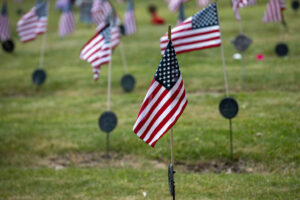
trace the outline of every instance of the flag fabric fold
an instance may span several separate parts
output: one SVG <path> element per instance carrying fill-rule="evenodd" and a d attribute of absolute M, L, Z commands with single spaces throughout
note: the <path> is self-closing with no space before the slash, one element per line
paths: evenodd
<path fill-rule="evenodd" d="M 208 48 L 217 47 L 221 45 L 221 36 L 218 17 L 217 11 L 217 7 L 216 3 L 212 3 L 206 7 L 201 10 L 197 13 L 172 29 L 172 41 L 177 55 L 178 54 Z M 161 53 L 163 54 L 167 46 L 168 42 L 168 37 L 167 33 L 161 37 L 160 41 Z"/>
<path fill-rule="evenodd" d="M 136 31 L 136 26 L 134 10 L 134 4 L 133 0 L 128 0 L 127 8 L 125 13 L 124 20 L 125 35 L 130 35 L 135 33 Z"/>
<path fill-rule="evenodd" d="M 47 2 L 37 1 L 36 6 L 34 7 L 28 12 L 24 15 L 22 17 L 18 22 L 17 26 L 17 30 L 19 34 L 20 38 L 22 42 L 28 42 L 33 40 L 40 34 L 42 34 L 46 32 L 47 28 L 47 18 L 48 6 Z"/>
<path fill-rule="evenodd" d="M 10 32 L 9 21 L 8 17 L 7 6 L 6 2 L 3 2 L 0 16 L 0 41 L 5 41 L 11 38 Z"/>
<path fill-rule="evenodd" d="M 74 15 L 72 10 L 72 6 L 70 0 L 68 0 L 67 4 L 63 5 L 65 6 L 63 8 L 62 6 L 63 12 L 61 15 L 59 23 L 59 35 L 60 37 L 64 37 L 69 34 L 70 34 L 74 31 L 75 27 L 75 22 Z"/>
<path fill-rule="evenodd" d="M 134 125 L 133 130 L 136 135 L 150 146 L 154 147 L 156 143 L 176 122 L 181 115 L 185 108 L 188 102 L 186 96 L 183 82 L 178 63 L 176 56 L 175 50 L 173 46 L 171 41 L 169 41 L 164 53 L 163 57 L 158 67 L 147 93 L 140 110 L 136 121 Z"/>

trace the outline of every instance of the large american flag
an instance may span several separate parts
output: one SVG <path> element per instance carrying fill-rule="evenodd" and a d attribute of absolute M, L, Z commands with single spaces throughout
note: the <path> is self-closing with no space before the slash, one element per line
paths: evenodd
<path fill-rule="evenodd" d="M 136 26 L 134 10 L 134 5 L 133 0 L 128 0 L 127 8 L 125 14 L 124 19 L 124 23 L 125 33 L 126 35 L 130 35 L 136 32 Z"/>
<path fill-rule="evenodd" d="M 150 86 L 142 105 L 138 115 L 137 119 L 133 128 L 134 133 L 150 146 L 154 147 L 156 143 L 176 122 L 184 110 L 187 104 L 187 100 L 186 96 L 183 82 L 175 52 L 174 48 L 171 41 L 169 42 L 153 79 Z"/>
<path fill-rule="evenodd" d="M 8 17 L 7 6 L 6 2 L 3 2 L 0 16 L 0 41 L 5 41 L 11 38 L 10 34 L 9 21 Z"/>
<path fill-rule="evenodd" d="M 20 38 L 22 42 L 27 42 L 33 40 L 37 37 L 37 35 L 45 33 L 47 29 L 47 18 L 48 6 L 47 2 L 37 1 L 36 6 L 32 8 L 29 12 L 22 16 L 22 18 L 18 21 L 17 28 Z"/>
<path fill-rule="evenodd" d="M 111 59 L 111 49 L 113 49 L 119 44 L 120 40 L 120 33 L 119 28 L 118 26 L 114 26 L 110 27 L 110 25 L 106 25 L 103 29 L 98 32 L 85 44 L 81 50 L 80 55 L 81 60 L 85 60 L 91 64 L 93 68 L 94 78 L 96 81 L 99 77 L 100 67 L 104 64 L 109 63 Z"/>
<path fill-rule="evenodd" d="M 60 18 L 59 27 L 59 35 L 60 37 L 64 37 L 69 34 L 71 34 L 74 30 L 75 26 L 75 22 L 74 15 L 72 11 L 72 6 L 70 0 L 68 0 L 67 4 L 63 6 L 63 12 Z"/>
<path fill-rule="evenodd" d="M 109 1 L 105 0 L 94 0 L 93 3 L 91 11 L 92 15 L 92 17 L 97 26 L 101 29 L 106 25 L 106 17 L 111 13 L 113 9 Z"/>
<path fill-rule="evenodd" d="M 178 54 L 208 48 L 217 47 L 221 45 L 221 36 L 219 24 L 218 20 L 217 7 L 216 3 L 212 3 L 194 15 L 194 16 L 190 17 L 183 22 L 172 29 L 172 41 L 177 55 Z M 164 50 L 165 50 L 168 43 L 168 37 L 167 33 L 161 37 L 160 41 L 161 53 L 163 54 Z"/>
<path fill-rule="evenodd" d="M 265 12 L 263 20 L 264 23 L 273 22 L 282 21 L 283 19 L 281 11 L 285 8 L 285 5 L 284 0 L 270 0 L 267 5 L 266 11 Z"/>

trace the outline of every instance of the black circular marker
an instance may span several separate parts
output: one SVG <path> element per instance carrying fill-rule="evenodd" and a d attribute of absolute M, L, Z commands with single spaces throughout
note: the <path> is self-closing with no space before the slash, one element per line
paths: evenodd
<path fill-rule="evenodd" d="M 174 175 L 175 171 L 173 170 L 173 166 L 170 162 L 168 169 L 168 175 L 169 191 L 171 196 L 175 195 L 174 194 Z"/>
<path fill-rule="evenodd" d="M 109 133 L 117 126 L 117 117 L 114 112 L 109 111 L 105 111 L 107 112 L 102 113 L 99 118 L 98 123 L 99 128 L 104 132 Z"/>
<path fill-rule="evenodd" d="M 275 51 L 278 56 L 282 57 L 287 55 L 289 51 L 287 44 L 283 43 L 280 43 L 275 46 Z"/>
<path fill-rule="evenodd" d="M 20 9 L 16 9 L 18 10 L 16 11 L 18 15 L 22 15 L 23 14 L 23 10 L 19 8 Z"/>
<path fill-rule="evenodd" d="M 219 105 L 219 110 L 222 116 L 228 119 L 232 119 L 233 118 L 237 115 L 238 111 L 239 110 L 237 101 L 234 99 L 229 97 L 225 97 L 227 98 L 222 99 Z"/>
<path fill-rule="evenodd" d="M 126 92 L 130 92 L 134 89 L 135 83 L 135 79 L 131 74 L 127 74 L 123 76 L 121 80 L 121 85 L 124 91 Z"/>
<path fill-rule="evenodd" d="M 120 31 L 122 35 L 125 35 L 125 28 L 123 24 L 122 23 L 119 27 Z"/>
<path fill-rule="evenodd" d="M 37 69 L 33 72 L 32 77 L 33 83 L 38 86 L 44 83 L 44 80 L 45 82 L 47 76 L 45 71 L 42 69 Z"/>
<path fill-rule="evenodd" d="M 2 43 L 2 47 L 4 51 L 9 53 L 13 52 L 15 46 L 13 41 L 10 39 L 8 40 L 7 40 L 3 42 Z"/>
<path fill-rule="evenodd" d="M 297 11 L 298 10 L 300 5 L 299 4 L 299 0 L 295 0 L 291 2 L 291 6 L 294 11 Z"/>

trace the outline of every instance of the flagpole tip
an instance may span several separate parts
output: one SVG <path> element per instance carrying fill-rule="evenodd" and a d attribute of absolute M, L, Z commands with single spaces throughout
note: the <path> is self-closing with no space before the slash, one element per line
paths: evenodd
<path fill-rule="evenodd" d="M 168 28 L 168 39 L 171 40 L 171 25 L 169 23 Z"/>

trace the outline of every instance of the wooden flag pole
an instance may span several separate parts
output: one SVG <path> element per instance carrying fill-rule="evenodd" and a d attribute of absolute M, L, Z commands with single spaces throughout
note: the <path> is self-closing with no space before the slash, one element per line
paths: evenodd
<path fill-rule="evenodd" d="M 174 169 L 174 155 L 173 140 L 173 126 L 171 129 L 170 139 L 170 143 L 171 147 L 170 146 L 171 156 L 171 162 L 173 169 L 174 170 L 170 173 L 173 173 L 173 176 L 175 172 Z M 171 41 L 171 25 L 169 25 L 168 28 L 168 40 Z M 173 184 L 173 200 L 175 200 L 175 181 Z"/>
<path fill-rule="evenodd" d="M 174 168 L 174 159 L 173 144 L 173 126 L 171 129 L 170 139 L 171 147 L 171 162 Z"/>
<path fill-rule="evenodd" d="M 171 129 L 170 141 L 171 145 L 171 162 L 174 168 L 174 159 L 173 144 L 173 126 Z M 171 40 L 171 25 L 169 25 L 168 28 L 168 38 L 170 42 Z"/>

